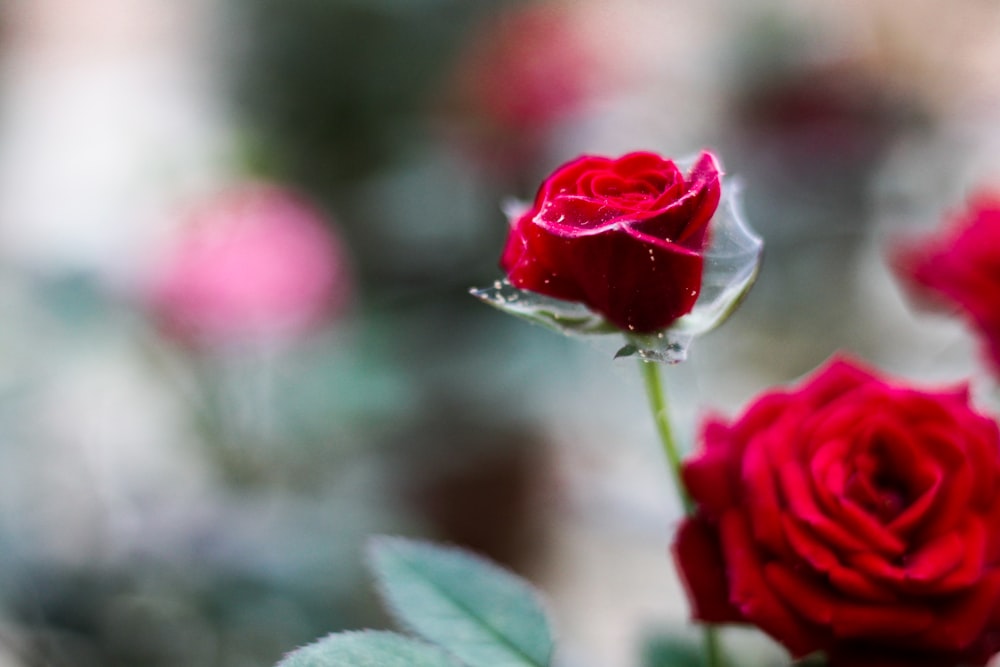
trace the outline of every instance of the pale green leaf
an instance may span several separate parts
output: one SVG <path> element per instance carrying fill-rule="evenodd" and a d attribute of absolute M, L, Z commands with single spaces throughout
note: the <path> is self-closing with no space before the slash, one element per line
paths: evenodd
<path fill-rule="evenodd" d="M 333 634 L 288 654 L 276 667 L 463 667 L 460 663 L 443 651 L 421 641 L 390 632 L 372 631 L 362 631 Z"/>
<path fill-rule="evenodd" d="M 371 562 L 387 604 L 400 622 L 419 635 L 449 651 L 471 667 L 544 667 L 549 664 L 553 647 L 549 625 L 537 593 L 524 580 L 489 562 L 466 551 L 398 538 L 379 538 L 372 542 Z"/>

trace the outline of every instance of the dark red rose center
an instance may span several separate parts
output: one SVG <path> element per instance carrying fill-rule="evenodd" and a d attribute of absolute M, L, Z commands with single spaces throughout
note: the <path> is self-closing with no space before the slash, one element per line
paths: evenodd
<path fill-rule="evenodd" d="M 623 199 L 631 201 L 638 201 L 654 199 L 660 195 L 664 189 L 662 183 L 652 183 L 646 180 L 639 179 L 625 178 L 616 174 L 596 174 L 582 181 L 580 185 L 581 195 L 593 197 Z"/>
<path fill-rule="evenodd" d="M 874 516 L 884 523 L 888 523 L 902 512 L 909 504 L 908 491 L 895 480 L 888 476 L 880 475 L 869 477 L 860 473 L 856 473 L 849 478 L 847 488 L 848 497 L 867 510 Z"/>
<path fill-rule="evenodd" d="M 900 459 L 899 453 L 892 447 L 883 442 L 876 441 L 859 453 L 855 461 L 855 468 L 848 478 L 845 487 L 845 495 L 883 523 L 888 524 L 912 504 L 914 500 L 920 496 L 924 490 L 920 480 L 906 474 L 907 468 Z"/>

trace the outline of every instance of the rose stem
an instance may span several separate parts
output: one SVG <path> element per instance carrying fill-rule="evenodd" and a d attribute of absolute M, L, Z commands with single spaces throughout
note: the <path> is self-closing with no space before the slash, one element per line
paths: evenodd
<path fill-rule="evenodd" d="M 681 476 L 681 459 L 670 421 L 665 389 L 662 381 L 658 362 L 640 361 L 641 370 L 645 383 L 648 398 L 662 446 L 674 479 L 675 487 L 686 514 L 693 515 L 694 505 L 684 486 Z M 706 667 L 718 667 L 723 665 L 716 628 L 708 623 L 703 626 L 703 641 Z"/>
<path fill-rule="evenodd" d="M 681 463 L 680 454 L 673 434 L 666 397 L 666 393 L 661 379 L 658 362 L 640 361 L 641 369 L 645 384 L 650 406 L 657 429 L 663 450 L 667 458 L 674 481 L 676 490 L 686 513 L 690 515 L 694 510 L 693 504 L 684 487 L 681 477 Z"/>
<path fill-rule="evenodd" d="M 703 624 L 702 627 L 703 632 L 702 636 L 705 655 L 705 663 L 707 667 L 721 667 L 725 664 L 722 657 L 718 639 L 718 633 L 716 627 L 710 624 Z"/>

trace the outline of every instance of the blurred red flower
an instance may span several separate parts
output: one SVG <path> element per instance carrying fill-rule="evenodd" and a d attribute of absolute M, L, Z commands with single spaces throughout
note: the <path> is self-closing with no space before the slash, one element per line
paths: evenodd
<path fill-rule="evenodd" d="M 971 410 L 965 386 L 931 393 L 886 381 L 849 360 L 834 360 L 796 388 L 765 392 L 736 420 L 709 419 L 701 434 L 702 449 L 683 466 L 683 480 L 698 509 L 682 526 L 673 549 L 697 619 L 709 622 L 742 622 L 754 624 L 785 645 L 796 658 L 823 649 L 835 665 L 921 665 L 928 666 L 983 665 L 1000 646 L 1000 438 L 996 422 Z"/>
<path fill-rule="evenodd" d="M 900 244 L 894 251 L 892 259 L 897 274 L 914 297 L 919 301 L 932 307 L 963 313 L 978 331 L 984 343 L 985 352 L 995 372 L 1000 373 L 1000 193 L 983 192 L 971 198 L 966 211 L 954 218 L 946 229 L 916 241 Z"/>
<path fill-rule="evenodd" d="M 461 122 L 464 132 L 463 141 L 471 141 L 471 148 L 493 166 L 512 166 L 532 158 L 547 135 L 557 124 L 579 112 L 603 86 L 602 62 L 593 45 L 575 24 L 571 5 L 537 4 L 517 9 L 491 18 L 471 32 L 466 46 L 459 54 L 456 67 L 447 83 L 446 102 Z"/>

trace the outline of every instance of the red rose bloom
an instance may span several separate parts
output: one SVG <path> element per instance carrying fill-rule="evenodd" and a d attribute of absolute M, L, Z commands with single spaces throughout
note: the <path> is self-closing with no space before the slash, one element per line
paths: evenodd
<path fill-rule="evenodd" d="M 996 372 L 1000 372 L 1000 194 L 982 193 L 972 199 L 967 212 L 957 218 L 949 229 L 918 242 L 901 247 L 894 258 L 897 272 L 916 296 L 937 306 L 962 311 L 967 315 L 983 337 L 987 354 Z"/>
<path fill-rule="evenodd" d="M 928 666 L 983 665 L 1000 646 L 1000 440 L 996 423 L 970 409 L 966 388 L 931 393 L 889 383 L 848 361 L 837 360 L 820 370 L 796 389 L 765 393 L 736 421 L 709 420 L 702 433 L 702 450 L 683 465 L 683 480 L 698 509 L 680 528 L 674 550 L 697 619 L 711 623 L 751 622 L 782 643 L 797 657 L 824 649 L 835 665 L 921 665 Z"/>
<path fill-rule="evenodd" d="M 530 210 L 513 220 L 500 263 L 514 286 L 564 300 L 582 302 L 623 330 L 648 333 L 664 329 L 693 308 L 701 287 L 703 263 L 702 253 L 709 223 L 719 204 L 721 171 L 715 156 L 703 152 L 686 177 L 673 162 L 647 152 L 634 152 L 617 159 L 583 156 L 558 168 L 541 186 Z"/>

